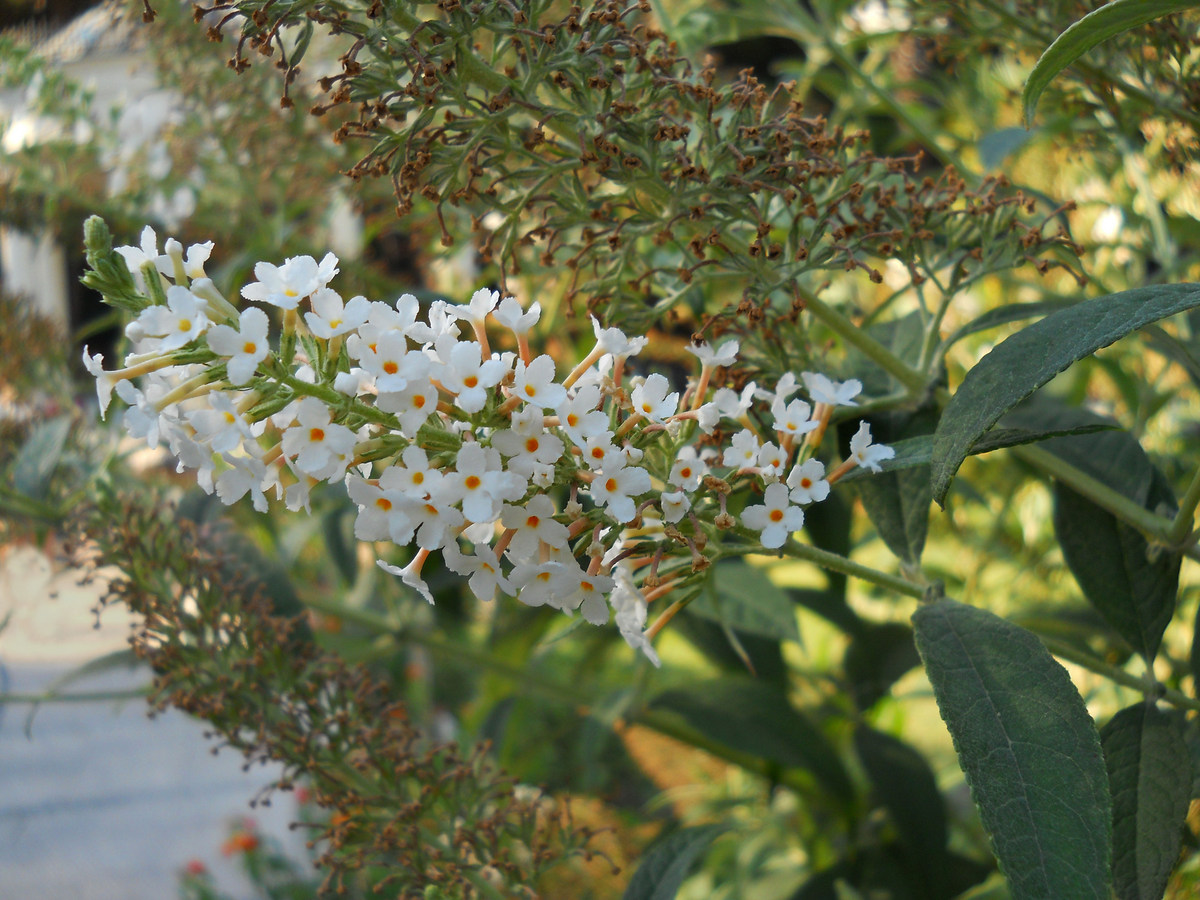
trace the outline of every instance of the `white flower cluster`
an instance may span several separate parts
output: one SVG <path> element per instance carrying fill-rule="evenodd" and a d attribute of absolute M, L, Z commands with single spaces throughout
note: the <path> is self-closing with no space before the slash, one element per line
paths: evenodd
<path fill-rule="evenodd" d="M 595 348 L 561 380 L 553 357 L 531 353 L 528 337 L 542 310 L 481 289 L 464 306 L 433 301 L 421 320 L 419 300 L 407 293 L 392 304 L 342 296 L 329 286 L 338 271 L 336 258 L 294 257 L 277 266 L 260 261 L 241 297 L 259 305 L 237 310 L 203 273 L 212 243 L 183 248 L 172 239 L 158 255 L 156 235 L 147 227 L 139 248 L 118 248 L 136 279 L 155 298 L 126 329 L 137 350 L 119 371 L 104 371 L 101 356 L 83 353 L 105 411 L 114 391 L 128 404 L 124 426 L 152 446 L 165 443 L 184 469 L 195 470 L 200 486 L 230 505 L 249 493 L 256 508 L 265 512 L 271 494 L 294 510 L 307 509 L 313 484 L 344 482 L 358 510 L 354 531 L 359 540 L 417 546 L 408 566 L 379 565 L 434 602 L 420 569 L 434 551 L 485 601 L 499 591 L 532 606 L 548 605 L 600 625 L 612 616 L 627 641 L 658 663 L 645 629 L 647 604 L 711 562 L 703 551 L 709 540 L 727 532 L 778 549 L 804 522 L 804 507 L 827 497 L 831 483 L 855 465 L 877 470 L 892 449 L 873 443 L 865 422 L 851 441 L 851 456 L 829 475 L 814 454 L 836 405 L 854 405 L 859 382 L 838 383 L 818 374 L 784 375 L 773 389 L 708 390 L 711 373 L 736 361 L 738 341 L 690 347 L 701 363 L 700 377 L 680 396 L 663 375 L 629 376 L 627 364 L 648 342 L 594 322 Z M 726 508 L 732 490 L 762 486 L 764 502 L 744 507 L 738 521 Z M 492 352 L 488 327 L 511 334 L 517 352 Z M 282 334 L 272 337 L 264 305 L 282 310 Z M 749 414 L 755 403 L 765 405 L 770 431 L 764 435 Z M 733 437 L 721 448 L 709 437 L 718 430 Z"/>

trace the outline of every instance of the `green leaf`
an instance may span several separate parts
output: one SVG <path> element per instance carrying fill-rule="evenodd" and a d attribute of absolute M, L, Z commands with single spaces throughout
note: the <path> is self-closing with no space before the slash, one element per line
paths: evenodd
<path fill-rule="evenodd" d="M 858 489 L 864 508 L 889 550 L 901 560 L 914 565 L 919 562 L 926 540 L 931 499 L 928 465 L 889 471 L 859 482 Z"/>
<path fill-rule="evenodd" d="M 1100 732 L 1113 803 L 1113 873 L 1115 890 L 1120 900 L 1157 900 L 1163 896 L 1171 872 L 1179 857 L 1192 786 L 1192 760 L 1177 717 L 1144 702 L 1120 711 Z"/>
<path fill-rule="evenodd" d="M 950 732 L 960 762 L 1001 867 L 1009 879 L 1014 900 L 1061 898 L 1108 900 L 1110 895 L 1111 803 L 1098 734 L 1082 700 L 1066 672 L 1031 633 L 988 612 L 948 600 L 925 605 L 913 616 L 917 641 L 942 716 Z"/>
<path fill-rule="evenodd" d="M 1162 502 L 1172 515 L 1177 507 L 1173 495 L 1162 473 L 1158 471 L 1136 439 L 1111 419 L 1069 404 L 1040 392 L 1009 412 L 1000 425 L 1037 430 L 1053 424 L 1062 430 L 1060 435 L 1051 437 L 1042 444 L 1042 448 L 1150 510 Z M 1154 502 L 1150 502 L 1151 492 L 1156 495 Z"/>
<path fill-rule="evenodd" d="M 933 440 L 932 483 L 934 499 L 943 505 L 950 482 L 974 444 L 1003 414 L 1075 362 L 1150 323 L 1200 305 L 1200 284 L 1179 284 L 1144 287 L 1085 301 L 1047 316 L 1005 340 L 970 370 L 944 411 Z"/>
<path fill-rule="evenodd" d="M 38 425 L 32 432 L 18 453 L 12 471 L 13 487 L 23 496 L 37 500 L 44 499 L 52 476 L 60 458 L 70 431 L 71 419 L 70 415 L 64 415 Z"/>
<path fill-rule="evenodd" d="M 1036 63 L 1026 83 L 1023 93 L 1024 120 L 1027 126 L 1031 124 L 1038 101 L 1046 86 L 1062 71 L 1094 47 L 1116 35 L 1142 25 L 1154 19 L 1200 6 L 1198 0 L 1114 0 L 1072 24 L 1049 46 Z"/>
<path fill-rule="evenodd" d="M 733 560 L 716 564 L 706 588 L 688 607 L 691 612 L 741 632 L 779 640 L 800 641 L 793 605 L 784 591 L 772 582 L 765 572 L 740 560 Z"/>
<path fill-rule="evenodd" d="M 705 825 L 677 831 L 651 848 L 644 857 L 623 895 L 623 900 L 673 900 L 687 875 L 696 862 L 707 850 L 713 841 L 728 828 L 723 825 Z"/>
<path fill-rule="evenodd" d="M 726 676 L 722 679 L 698 682 L 661 693 L 650 703 L 651 708 L 668 711 L 682 718 L 688 727 L 709 740 L 752 757 L 769 761 L 785 767 L 803 769 L 812 773 L 823 789 L 843 799 L 853 797 L 853 787 L 837 752 L 817 725 L 793 706 L 782 688 L 759 681 Z"/>
<path fill-rule="evenodd" d="M 1066 561 L 1086 597 L 1118 634 L 1149 662 L 1157 655 L 1163 634 L 1174 613 L 1178 589 L 1181 557 L 1150 546 L 1141 533 L 1065 485 L 1055 483 L 1054 528 Z"/>
<path fill-rule="evenodd" d="M 908 857 L 916 862 L 924 878 L 924 895 L 943 895 L 941 862 L 945 854 L 947 838 L 947 825 L 944 804 L 933 773 L 922 755 L 908 745 L 891 736 L 875 730 L 866 725 L 859 725 L 854 734 L 855 750 L 871 782 L 875 794 L 887 811 L 896 828 L 900 840 L 908 850 Z"/>
<path fill-rule="evenodd" d="M 921 661 L 915 647 L 912 630 L 908 625 L 898 622 L 866 623 L 854 636 L 844 656 L 843 665 L 849 683 L 849 691 L 859 709 L 866 711 L 888 693 L 892 685 L 907 672 L 919 665 Z"/>
<path fill-rule="evenodd" d="M 1029 142 L 1033 135 L 1028 129 L 1014 126 L 996 130 L 984 135 L 977 144 L 977 151 L 984 169 L 989 170 L 995 169 L 1011 155 Z"/>

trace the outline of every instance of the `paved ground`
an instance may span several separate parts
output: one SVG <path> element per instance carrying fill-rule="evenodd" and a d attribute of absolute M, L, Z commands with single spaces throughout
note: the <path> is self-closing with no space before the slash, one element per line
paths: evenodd
<path fill-rule="evenodd" d="M 0 705 L 0 897 L 4 900 L 165 900 L 178 896 L 178 873 L 191 859 L 203 862 L 227 894 L 249 900 L 250 891 L 220 850 L 232 824 L 250 815 L 264 832 L 285 845 L 296 858 L 303 858 L 302 839 L 286 827 L 296 813 L 292 799 L 282 796 L 269 808 L 249 809 L 248 801 L 272 776 L 267 769 L 242 773 L 240 756 L 226 752 L 214 757 L 202 735 L 203 724 L 173 712 L 150 721 L 143 701 L 43 704 L 29 723 L 29 705 Z M 36 693 L 83 662 L 124 647 L 129 622 L 116 611 L 106 613 L 101 630 L 92 628 L 92 594 L 79 588 L 70 572 L 58 572 L 32 548 L 0 548 L 0 622 L 11 613 L 7 627 L 0 634 L 0 693 Z M 146 671 L 134 668 L 92 678 L 71 687 L 79 692 L 139 687 L 149 679 Z"/>

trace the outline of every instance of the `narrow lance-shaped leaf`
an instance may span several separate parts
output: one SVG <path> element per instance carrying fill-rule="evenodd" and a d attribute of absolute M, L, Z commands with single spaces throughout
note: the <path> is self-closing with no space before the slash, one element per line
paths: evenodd
<path fill-rule="evenodd" d="M 1120 711 L 1100 732 L 1113 802 L 1113 885 L 1120 900 L 1157 900 L 1162 897 L 1171 872 L 1179 856 L 1192 788 L 1192 760 L 1176 715 L 1160 711 L 1152 705 L 1141 703 Z"/>
<path fill-rule="evenodd" d="M 639 866 L 623 895 L 623 900 L 673 900 L 690 870 L 711 844 L 727 828 L 722 825 L 707 825 L 680 830 L 650 849 Z"/>
<path fill-rule="evenodd" d="M 1060 482 L 1055 485 L 1054 527 L 1066 561 L 1086 597 L 1124 639 L 1149 662 L 1157 655 L 1163 634 L 1174 613 L 1178 588 L 1181 557 L 1150 546 L 1142 534 Z"/>
<path fill-rule="evenodd" d="M 970 370 L 947 406 L 935 432 L 932 455 L 932 484 L 934 500 L 942 505 L 952 479 L 971 448 L 1002 415 L 1070 365 L 1150 323 L 1200 305 L 1200 284 L 1155 285 L 1088 300 L 1050 315 L 1006 339 Z"/>
<path fill-rule="evenodd" d="M 1118 34 L 1144 24 L 1154 19 L 1200 6 L 1198 0 L 1114 0 L 1073 23 L 1051 44 L 1038 60 L 1027 81 L 1023 93 L 1024 120 L 1027 126 L 1031 123 L 1040 97 L 1047 85 L 1062 71 L 1094 47 Z"/>
<path fill-rule="evenodd" d="M 1109 900 L 1111 804 L 1098 734 L 1082 700 L 1066 672 L 1031 633 L 988 612 L 952 601 L 939 601 L 920 608 L 914 616 L 917 645 L 982 820 L 1016 900 L 1061 898 Z"/>

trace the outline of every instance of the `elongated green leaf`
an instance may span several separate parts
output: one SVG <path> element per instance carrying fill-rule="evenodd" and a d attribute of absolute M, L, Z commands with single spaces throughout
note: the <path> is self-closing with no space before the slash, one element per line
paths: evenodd
<path fill-rule="evenodd" d="M 1068 366 L 1149 323 L 1200 305 L 1200 284 L 1180 284 L 1145 287 L 1088 300 L 1047 316 L 1005 340 L 970 370 L 943 413 L 934 436 L 932 460 L 932 484 L 934 500 L 943 505 L 950 482 L 973 445 L 1004 414 Z"/>
<path fill-rule="evenodd" d="M 1200 6 L 1198 0 L 1114 0 L 1074 23 L 1051 44 L 1038 60 L 1026 83 L 1023 94 L 1024 119 L 1027 126 L 1032 122 L 1037 103 L 1046 86 L 1064 69 L 1073 63 L 1092 48 L 1116 35 L 1157 18 Z"/>
<path fill-rule="evenodd" d="M 887 471 L 860 482 L 858 487 L 860 498 L 869 517 L 887 546 L 899 559 L 914 565 L 919 562 L 926 540 L 931 499 L 929 484 L 929 469 L 927 465 Z M 928 436 L 937 423 L 931 410 L 914 414 L 883 416 L 872 421 L 873 430 L 881 443 L 891 443 L 894 439 L 911 436 Z"/>
<path fill-rule="evenodd" d="M 914 616 L 917 645 L 971 791 L 1015 900 L 1062 898 L 1108 900 L 1110 878 L 1111 801 L 1098 735 L 1083 702 L 1068 675 L 1033 634 L 986 611 L 947 600 L 923 606 Z"/>
<path fill-rule="evenodd" d="M 919 866 L 925 882 L 923 893 L 928 896 L 941 894 L 942 873 L 940 865 L 946 849 L 947 827 L 944 804 L 933 773 L 922 755 L 904 742 L 861 724 L 854 733 L 855 750 L 872 784 L 874 792 L 891 817 L 901 841 L 909 851 L 909 855 Z"/>
<path fill-rule="evenodd" d="M 696 862 L 707 850 L 713 841 L 727 829 L 725 825 L 707 825 L 679 830 L 650 849 L 639 866 L 623 895 L 623 900 L 673 900 L 687 875 Z"/>
<path fill-rule="evenodd" d="M 71 428 L 71 416 L 64 415 L 38 425 L 32 432 L 18 453 L 12 471 L 12 483 L 17 492 L 34 500 L 44 500 L 51 476 L 60 458 Z"/>
<path fill-rule="evenodd" d="M 1152 705 L 1140 703 L 1120 711 L 1100 732 L 1113 802 L 1113 883 L 1119 900 L 1157 900 L 1162 897 L 1171 872 L 1179 856 L 1192 787 L 1192 760 L 1176 715 L 1162 712 Z"/>
<path fill-rule="evenodd" d="M 921 661 L 915 647 L 912 630 L 908 625 L 898 622 L 864 623 L 853 637 L 843 659 L 843 667 L 849 683 L 849 691 L 859 709 L 867 710 L 888 693 L 892 685 L 907 672 L 919 665 Z"/>
<path fill-rule="evenodd" d="M 707 587 L 688 607 L 690 612 L 739 631 L 779 640 L 799 640 L 794 607 L 784 591 L 772 582 L 765 572 L 740 560 L 721 563 L 714 567 L 712 577 Z"/>
<path fill-rule="evenodd" d="M 1057 483 L 1055 487 L 1054 527 L 1066 561 L 1086 597 L 1130 646 L 1149 661 L 1157 655 L 1163 633 L 1174 613 L 1178 591 L 1181 557 L 1150 546 L 1141 533 L 1063 484 Z"/>
<path fill-rule="evenodd" d="M 791 704 L 785 692 L 778 687 L 753 680 L 727 677 L 721 679 L 694 683 L 684 688 L 671 689 L 657 696 L 650 707 L 675 713 L 691 728 L 707 739 L 756 758 L 811 772 L 825 790 L 844 799 L 853 796 L 851 783 L 837 752 L 819 728 Z"/>

